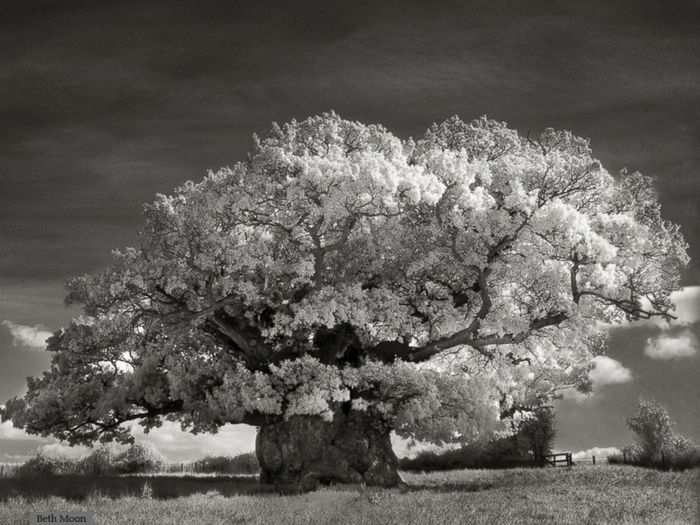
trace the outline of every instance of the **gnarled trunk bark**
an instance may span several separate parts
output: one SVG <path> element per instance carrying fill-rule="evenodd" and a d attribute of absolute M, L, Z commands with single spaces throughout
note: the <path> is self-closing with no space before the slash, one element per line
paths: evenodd
<path fill-rule="evenodd" d="M 362 412 L 354 411 L 344 412 L 340 410 L 335 413 L 333 421 L 326 421 L 317 416 L 292 416 L 289 420 L 261 426 L 256 441 L 256 453 L 261 469 L 261 482 L 274 484 L 284 491 L 305 491 L 315 489 L 319 483 L 364 483 L 368 485 L 390 487 L 399 485 L 401 481 L 398 471 L 398 460 L 391 447 L 390 430 L 384 423 Z"/>

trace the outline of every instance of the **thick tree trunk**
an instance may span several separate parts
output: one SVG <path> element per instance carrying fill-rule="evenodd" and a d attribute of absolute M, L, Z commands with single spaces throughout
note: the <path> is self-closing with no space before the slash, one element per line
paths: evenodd
<path fill-rule="evenodd" d="M 256 441 L 256 452 L 261 468 L 261 482 L 274 484 L 284 491 L 305 491 L 315 489 L 319 483 L 364 483 L 368 485 L 390 487 L 399 485 L 401 481 L 398 471 L 398 460 L 391 447 L 390 430 L 386 425 L 361 412 L 353 411 L 346 413 L 338 410 L 332 422 L 328 422 L 316 416 L 293 416 L 289 420 L 263 426 L 259 429 Z"/>

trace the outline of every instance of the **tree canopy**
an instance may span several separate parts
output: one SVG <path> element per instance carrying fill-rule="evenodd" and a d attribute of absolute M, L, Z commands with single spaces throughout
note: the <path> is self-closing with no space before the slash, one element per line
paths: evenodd
<path fill-rule="evenodd" d="M 277 126 L 255 141 L 247 160 L 208 174 L 200 183 L 189 182 L 145 206 L 145 222 L 138 247 L 116 251 L 109 269 L 69 281 L 67 301 L 84 306 L 84 314 L 48 340 L 52 367 L 39 378 L 29 378 L 27 395 L 8 401 L 2 415 L 29 432 L 59 437 L 74 443 L 130 439 L 127 422 L 138 419 L 148 429 L 166 419 L 177 420 L 191 432 L 212 431 L 227 423 L 259 424 L 293 415 L 317 415 L 330 420 L 338 406 L 374 413 L 402 435 L 437 441 L 477 438 L 567 384 L 585 388 L 592 357 L 604 349 L 605 324 L 672 314 L 670 293 L 679 287 L 680 272 L 689 259 L 679 227 L 663 219 L 651 178 L 635 173 L 610 174 L 593 155 L 588 140 L 550 128 L 535 136 L 522 136 L 505 124 L 483 117 L 467 123 L 456 116 L 430 127 L 419 140 L 402 140 L 380 125 L 364 125 L 329 113 Z"/>

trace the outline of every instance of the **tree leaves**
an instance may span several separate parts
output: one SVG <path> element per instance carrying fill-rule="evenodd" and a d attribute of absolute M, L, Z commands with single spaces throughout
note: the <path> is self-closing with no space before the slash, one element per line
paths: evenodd
<path fill-rule="evenodd" d="M 479 435 L 481 428 L 497 428 L 499 417 L 512 407 L 546 399 L 565 385 L 586 386 L 585 370 L 598 350 L 602 322 L 671 315 L 670 293 L 678 288 L 688 249 L 677 226 L 663 220 L 651 179 L 636 173 L 609 174 L 592 152 L 589 140 L 549 128 L 536 136 L 523 137 L 504 123 L 483 117 L 467 123 L 456 116 L 433 126 L 419 140 L 401 140 L 383 127 L 344 120 L 333 112 L 273 127 L 270 133 L 257 138 L 247 160 L 188 183 L 144 206 L 145 222 L 139 246 L 114 252 L 114 265 L 99 273 L 70 280 L 67 302 L 83 304 L 86 317 L 53 336 L 48 348 L 55 354 L 50 372 L 31 382 L 24 402 L 13 402 L 8 417 L 30 431 L 89 441 L 100 435 L 123 439 L 125 422 L 143 418 L 147 426 L 157 425 L 161 416 L 180 420 L 191 431 L 211 431 L 228 422 L 257 421 L 294 414 L 331 415 L 342 402 L 390 419 L 400 432 L 442 440 Z M 450 370 L 432 366 L 446 356 L 458 356 L 461 365 Z"/>

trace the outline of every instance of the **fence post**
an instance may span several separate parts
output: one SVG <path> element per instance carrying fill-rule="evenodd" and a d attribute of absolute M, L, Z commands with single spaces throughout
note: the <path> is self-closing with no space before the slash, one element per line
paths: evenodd
<path fill-rule="evenodd" d="M 596 459 L 594 454 L 592 457 L 592 464 L 595 465 L 596 463 Z"/>

